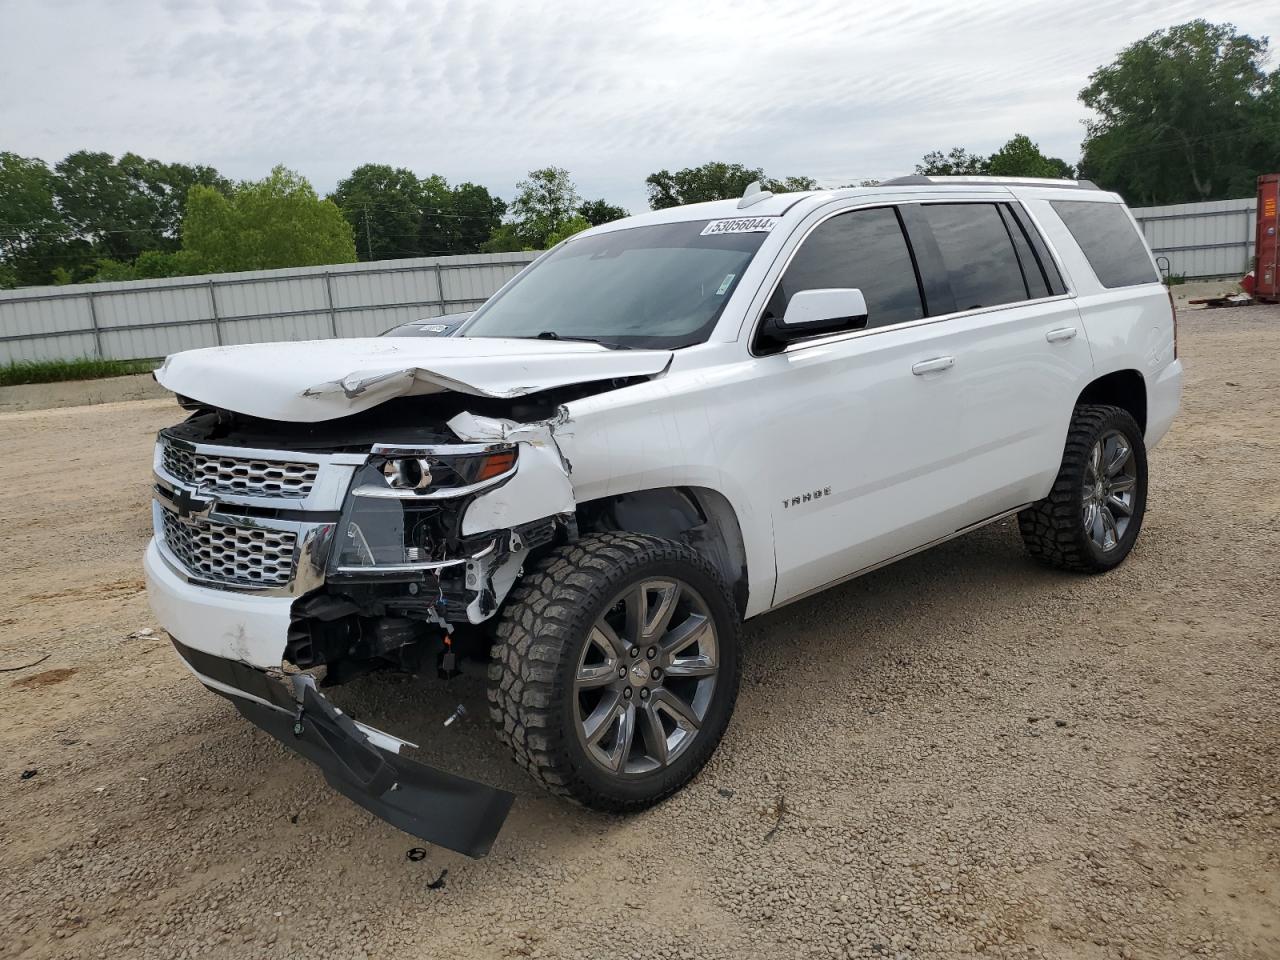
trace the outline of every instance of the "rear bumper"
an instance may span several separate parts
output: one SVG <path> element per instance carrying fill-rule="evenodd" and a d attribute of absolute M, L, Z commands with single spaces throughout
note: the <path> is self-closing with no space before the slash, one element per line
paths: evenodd
<path fill-rule="evenodd" d="M 473 857 L 485 856 L 498 834 L 515 798 L 512 794 L 423 765 L 400 755 L 401 749 L 415 745 L 350 719 L 318 692 L 310 674 L 279 678 L 265 672 L 281 668 L 293 599 L 213 590 L 189 583 L 167 564 L 153 541 L 144 559 L 150 603 L 161 625 L 168 631 L 184 663 L 207 688 L 229 699 L 244 716 L 292 750 L 319 766 L 332 787 L 393 826 L 424 840 Z"/>

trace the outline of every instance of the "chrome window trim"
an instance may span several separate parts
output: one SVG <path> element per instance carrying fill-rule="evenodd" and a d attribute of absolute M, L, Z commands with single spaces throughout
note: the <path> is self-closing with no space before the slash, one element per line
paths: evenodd
<path fill-rule="evenodd" d="M 787 255 L 776 278 L 768 287 L 768 293 L 756 310 L 747 341 L 750 356 L 757 359 L 785 355 L 805 349 L 829 345 L 876 334 L 922 326 L 1007 309 L 1076 298 L 1069 276 L 1062 266 L 1057 251 L 1042 228 L 1022 201 L 1010 192 L 977 196 L 951 197 L 933 195 L 898 199 L 877 198 L 876 202 L 842 207 L 826 214 L 809 226 Z M 1030 221 L 1037 230 L 1058 267 L 1066 289 L 1065 293 L 985 307 L 929 316 L 868 329 L 850 331 L 793 343 L 774 353 L 758 353 L 754 348 L 756 337 L 763 323 L 763 313 L 795 256 L 814 230 L 834 217 L 864 210 L 903 206 L 907 204 L 1004 203 L 1018 203 L 1027 214 Z M 910 243 L 910 238 L 904 231 L 904 238 Z"/>
<path fill-rule="evenodd" d="M 777 354 L 752 354 L 762 359 L 777 355 L 784 355 L 814 346 L 822 346 L 877 334 L 945 322 L 972 316 L 984 315 L 1032 305 L 1073 299 L 1070 294 L 1060 294 L 1054 296 L 950 313 L 864 330 L 851 331 L 791 344 Z"/>

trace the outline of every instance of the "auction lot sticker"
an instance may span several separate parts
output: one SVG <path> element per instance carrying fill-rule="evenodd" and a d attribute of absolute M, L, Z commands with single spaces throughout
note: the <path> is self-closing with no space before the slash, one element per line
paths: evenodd
<path fill-rule="evenodd" d="M 701 232 L 702 236 L 734 233 L 765 232 L 771 231 L 778 221 L 779 217 L 764 216 L 760 217 L 738 218 L 710 221 Z"/>

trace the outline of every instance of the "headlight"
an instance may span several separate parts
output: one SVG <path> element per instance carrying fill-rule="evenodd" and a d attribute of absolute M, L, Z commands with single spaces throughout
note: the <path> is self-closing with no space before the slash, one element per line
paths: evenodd
<path fill-rule="evenodd" d="M 422 494 L 430 490 L 439 491 L 439 496 L 447 497 L 463 495 L 476 485 L 496 480 L 511 472 L 516 462 L 516 448 L 506 445 L 495 447 L 485 446 L 474 452 L 429 452 L 407 448 L 379 446 L 374 448 L 373 463 L 377 463 L 387 486 L 395 490 L 412 491 Z"/>
<path fill-rule="evenodd" d="M 344 509 L 333 553 L 332 571 L 339 574 L 420 571 L 467 561 L 470 547 L 476 550 L 484 544 L 464 544 L 460 534 L 461 512 L 468 496 L 500 484 L 515 473 L 518 449 L 512 445 L 460 445 L 418 448 L 376 445 L 367 463 L 356 472 Z"/>

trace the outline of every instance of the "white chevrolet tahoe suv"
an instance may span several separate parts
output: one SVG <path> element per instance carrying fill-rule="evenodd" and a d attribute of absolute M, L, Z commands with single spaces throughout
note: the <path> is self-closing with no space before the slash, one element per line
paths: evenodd
<path fill-rule="evenodd" d="M 152 608 L 192 673 L 255 723 L 321 767 L 334 788 L 411 834 L 477 857 L 489 850 L 514 797 L 407 757 L 414 744 L 353 720 L 320 691 L 375 669 L 449 676 L 467 659 L 487 658 L 491 720 L 519 764 L 551 790 L 595 808 L 624 812 L 649 806 L 682 787 L 706 762 L 726 729 L 739 687 L 742 621 L 1013 513 L 1030 555 L 1056 568 L 1095 574 L 1118 565 L 1132 549 L 1144 518 L 1149 450 L 1167 432 L 1180 404 L 1175 312 L 1141 236 L 1121 200 L 1084 182 L 907 177 L 872 187 L 774 196 L 753 186 L 743 198 L 657 211 L 586 230 L 543 255 L 467 319 L 437 335 L 217 347 L 172 355 L 155 375 L 190 414 L 160 433 L 155 453 L 154 537 L 145 559 Z"/>

